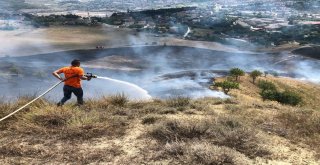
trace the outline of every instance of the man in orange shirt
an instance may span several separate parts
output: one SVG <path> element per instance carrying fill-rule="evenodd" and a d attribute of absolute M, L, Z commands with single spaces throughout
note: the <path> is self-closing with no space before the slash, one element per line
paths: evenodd
<path fill-rule="evenodd" d="M 67 67 L 60 68 L 60 69 L 53 72 L 52 74 L 57 78 L 62 81 L 64 81 L 64 86 L 63 88 L 64 96 L 61 101 L 56 105 L 61 106 L 65 103 L 65 102 L 71 98 L 72 94 L 72 93 L 76 95 L 77 99 L 78 105 L 82 105 L 83 103 L 83 90 L 81 86 L 81 80 L 86 80 L 90 81 L 91 77 L 87 77 L 84 75 L 84 71 L 80 66 L 80 60 L 79 60 L 76 59 L 71 62 L 71 66 Z M 59 73 L 60 74 L 61 74 L 63 73 L 65 78 L 60 77 Z"/>

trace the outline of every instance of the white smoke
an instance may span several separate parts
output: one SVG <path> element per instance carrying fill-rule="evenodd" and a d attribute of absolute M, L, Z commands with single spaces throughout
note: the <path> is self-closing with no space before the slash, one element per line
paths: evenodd
<path fill-rule="evenodd" d="M 150 37 L 152 34 L 141 32 L 126 34 L 122 36 L 112 34 L 112 32 L 120 29 L 107 27 L 105 33 L 107 37 L 120 39 L 109 40 L 101 44 L 108 47 L 134 47 L 126 55 L 134 54 L 136 58 L 140 58 L 144 60 L 149 68 L 136 72 L 116 70 L 97 70 L 86 68 L 86 70 L 96 72 L 101 76 L 107 76 L 136 84 L 147 91 L 153 97 L 157 97 L 186 96 L 194 98 L 209 97 L 229 98 L 221 92 L 209 90 L 206 86 L 200 85 L 201 78 L 197 79 L 192 79 L 184 77 L 160 81 L 153 81 L 157 76 L 169 73 L 184 71 L 195 69 L 230 70 L 230 68 L 237 67 L 250 71 L 254 69 L 258 69 L 262 71 L 274 70 L 278 72 L 288 72 L 296 74 L 300 78 L 315 82 L 320 82 L 319 73 L 319 61 L 294 59 L 281 61 L 290 55 L 286 53 L 275 55 L 263 53 L 247 52 L 233 48 L 228 47 L 228 54 L 223 54 L 226 52 L 214 53 L 204 56 L 201 51 L 195 56 L 189 56 L 190 52 L 186 49 L 182 49 L 178 52 L 163 45 L 165 43 L 159 42 L 162 38 Z M 0 44 L 0 56 L 17 56 L 46 53 L 59 50 L 50 41 L 56 39 L 44 29 L 22 28 L 17 31 L 0 31 L 0 36 L 1 40 L 8 41 Z M 83 84 L 86 96 L 91 97 L 96 97 L 121 93 L 125 93 L 131 98 L 142 98 L 147 97 L 146 93 L 118 83 L 101 81 L 102 80 L 93 80 L 90 82 L 84 82 Z M 5 84 L 1 84 L 1 88 L 6 89 L 6 94 L 23 95 L 43 91 L 55 81 L 52 77 L 44 81 L 30 79 L 24 82 L 22 79 L 14 79 L 15 82 L 5 82 Z M 50 61 L 46 63 L 40 63 L 36 60 L 23 63 L 25 65 L 41 69 L 48 66 L 53 66 L 57 69 L 65 65 L 69 65 L 72 53 L 63 52 L 65 58 L 57 59 L 60 63 Z M 196 42 L 188 41 L 188 46 L 213 49 L 224 50 L 227 46 L 219 44 L 212 48 L 203 42 Z M 60 87 L 52 92 L 49 97 L 56 99 L 62 97 L 62 91 Z M 144 49 L 156 45 L 159 47 L 149 54 L 145 54 Z M 98 52 L 97 50 L 96 56 L 104 57 L 104 51 Z M 183 43 L 183 40 L 174 40 Z M 233 45 L 236 47 L 241 47 L 241 45 Z M 115 53 L 114 56 L 123 55 Z M 87 57 L 95 55 L 88 54 Z M 213 59 L 217 61 L 209 61 Z"/>
<path fill-rule="evenodd" d="M 297 66 L 295 72 L 297 74 L 302 75 L 301 80 L 310 81 L 316 83 L 320 83 L 320 73 L 319 62 L 303 61 L 301 61 L 297 63 Z"/>
<path fill-rule="evenodd" d="M 160 95 L 160 97 L 164 98 L 168 97 L 177 96 L 185 96 L 193 98 L 213 97 L 222 98 L 229 98 L 229 96 L 225 95 L 223 92 L 213 91 L 207 88 L 202 86 L 198 83 L 193 80 L 191 80 L 187 78 L 182 78 L 180 79 L 176 79 L 166 80 L 155 82 L 145 87 L 153 93 L 161 94 Z"/>

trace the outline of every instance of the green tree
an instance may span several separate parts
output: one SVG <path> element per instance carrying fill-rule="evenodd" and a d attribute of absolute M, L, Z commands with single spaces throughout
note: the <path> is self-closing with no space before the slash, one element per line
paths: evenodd
<path fill-rule="evenodd" d="M 253 84 L 255 84 L 255 80 L 260 76 L 262 75 L 262 72 L 258 71 L 259 70 L 255 70 L 250 73 L 250 77 L 252 78 L 253 82 Z"/>
<path fill-rule="evenodd" d="M 242 70 L 238 68 L 232 68 L 230 71 L 230 75 L 236 78 L 236 81 L 240 80 L 240 76 L 244 76 L 245 74 L 246 73 Z"/>
<path fill-rule="evenodd" d="M 215 82 L 214 87 L 218 87 L 222 88 L 225 94 L 228 94 L 229 93 L 231 89 L 239 89 L 239 83 L 228 81 L 225 81 L 221 82 Z"/>
<path fill-rule="evenodd" d="M 258 83 L 258 87 L 262 90 L 262 93 L 266 91 L 275 91 L 277 90 L 275 84 L 269 81 L 264 80 L 260 80 Z"/>

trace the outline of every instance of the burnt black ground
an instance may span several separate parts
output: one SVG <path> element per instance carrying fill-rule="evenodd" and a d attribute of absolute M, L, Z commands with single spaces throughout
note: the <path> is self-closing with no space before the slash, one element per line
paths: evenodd
<path fill-rule="evenodd" d="M 2 90 L 1 95 L 6 98 L 34 94 L 44 90 L 54 84 L 56 80 L 51 76 L 51 72 L 63 66 L 68 66 L 71 60 L 76 59 L 80 59 L 85 64 L 89 63 L 94 66 L 93 60 L 98 60 L 106 57 L 115 56 L 120 56 L 124 59 L 137 59 L 136 63 L 125 62 L 121 64 L 128 67 L 135 67 L 139 69 L 133 71 L 112 69 L 94 68 L 96 67 L 84 68 L 87 72 L 92 72 L 101 76 L 106 76 L 130 82 L 137 84 L 146 89 L 154 96 L 160 97 L 164 94 L 169 95 L 171 88 L 159 92 L 159 88 L 166 88 L 168 84 L 179 83 L 183 86 L 185 81 L 193 81 L 201 84 L 205 81 L 210 81 L 210 76 L 215 77 L 215 73 L 225 72 L 234 67 L 238 67 L 248 71 L 255 69 L 266 71 L 274 70 L 283 75 L 289 75 L 293 77 L 303 76 L 309 72 L 308 70 L 299 69 L 300 63 L 312 64 L 312 68 L 319 71 L 320 69 L 313 66 L 320 66 L 320 61 L 298 56 L 285 60 L 293 54 L 280 52 L 271 54 L 265 53 L 246 53 L 236 52 L 232 53 L 199 48 L 179 46 L 143 46 L 139 47 L 125 47 L 105 49 L 77 50 L 34 55 L 29 56 L 0 58 L 0 66 L 1 72 L 6 76 L 0 75 L 1 88 Z M 84 86 L 90 91 L 90 96 L 95 97 L 97 92 L 91 91 L 98 91 L 99 95 L 103 95 L 107 93 L 100 89 L 109 85 L 100 83 L 84 82 Z M 169 77 L 177 80 L 172 82 L 165 80 L 159 82 L 154 80 L 160 77 Z M 50 97 L 59 97 L 60 92 L 57 88 Z M 12 75 L 12 68 L 18 68 L 20 75 Z M 206 69 L 210 74 L 203 75 Z"/>

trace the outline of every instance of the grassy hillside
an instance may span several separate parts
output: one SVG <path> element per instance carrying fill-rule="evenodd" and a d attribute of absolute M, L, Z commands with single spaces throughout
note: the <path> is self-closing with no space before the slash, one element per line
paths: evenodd
<path fill-rule="evenodd" d="M 62 108 L 56 107 L 54 103 L 44 100 L 40 100 L 22 112 L 0 124 L 0 164 L 7 164 L 96 164 L 218 164 L 319 164 L 320 152 L 320 108 L 319 97 L 320 87 L 314 84 L 296 81 L 288 78 L 267 77 L 268 81 L 273 81 L 281 91 L 287 88 L 301 93 L 304 103 L 297 107 L 287 106 L 271 101 L 262 101 L 259 95 L 259 89 L 250 82 L 250 78 L 246 76 L 241 78 L 240 90 L 230 91 L 232 98 L 224 100 L 215 98 L 191 99 L 181 97 L 164 100 L 157 99 L 147 102 L 129 102 L 124 96 L 112 96 L 94 100 L 88 100 L 84 107 L 75 107 L 71 103 Z M 25 97 L 14 103 L 0 103 L 0 116 L 3 116 L 32 99 Z"/>

